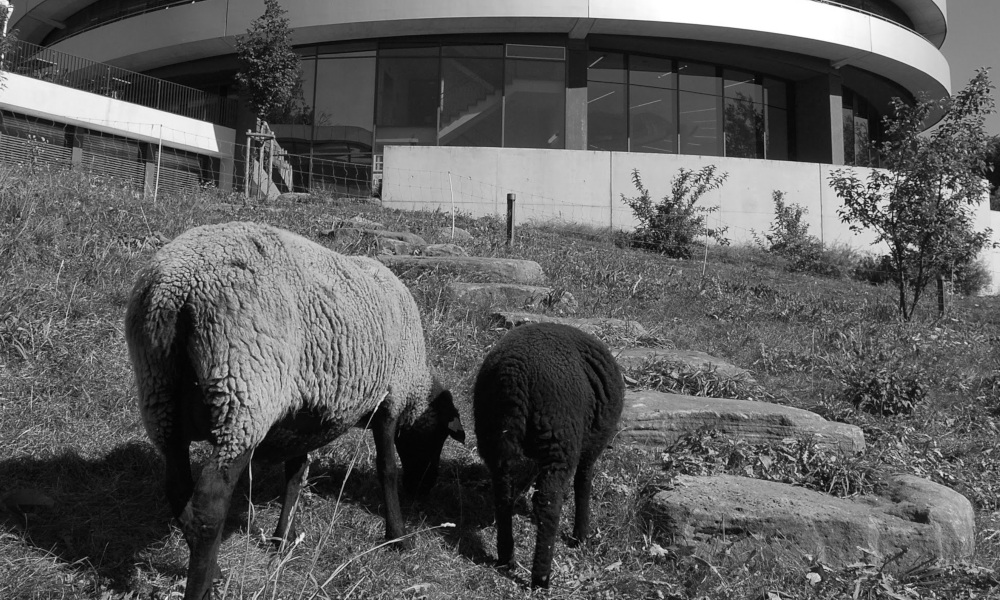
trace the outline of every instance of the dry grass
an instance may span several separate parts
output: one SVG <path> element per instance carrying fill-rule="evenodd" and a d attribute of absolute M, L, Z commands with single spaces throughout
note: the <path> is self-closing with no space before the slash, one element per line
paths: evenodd
<path fill-rule="evenodd" d="M 489 480 L 474 447 L 448 444 L 441 478 L 428 500 L 403 507 L 416 545 L 407 553 L 380 548 L 384 528 L 369 436 L 355 430 L 319 453 L 298 516 L 303 538 L 288 553 L 273 553 L 265 540 L 277 520 L 279 487 L 276 467 L 257 463 L 236 493 L 220 558 L 227 578 L 220 587 L 226 598 L 775 598 L 987 598 L 998 593 L 992 569 L 998 560 L 1000 476 L 993 457 L 1000 404 L 997 349 L 1000 325 L 996 299 L 958 299 L 952 319 L 936 321 L 928 314 L 907 325 L 895 321 L 892 292 L 847 280 L 791 275 L 767 256 L 748 248 L 711 252 L 707 264 L 666 259 L 616 247 L 612 234 L 581 227 L 520 227 L 515 248 L 505 246 L 503 221 L 457 216 L 456 223 L 474 234 L 469 253 L 533 259 L 541 263 L 553 286 L 571 292 L 579 303 L 579 315 L 637 319 L 663 344 L 709 352 L 751 370 L 763 390 L 777 400 L 861 425 L 883 467 L 925 475 L 965 493 L 977 506 L 979 551 L 974 564 L 886 575 L 879 561 L 834 573 L 812 564 L 795 549 L 763 546 L 755 540 L 730 540 L 697 550 L 672 545 L 641 518 L 644 496 L 668 475 L 660 459 L 626 447 L 614 447 L 603 457 L 593 499 L 597 535 L 579 549 L 557 544 L 552 591 L 530 593 L 526 568 L 505 576 L 491 568 L 495 540 Z M 25 174 L 0 170 L 0 498 L 13 491 L 27 493 L 37 506 L 0 507 L 0 598 L 171 598 L 182 590 L 188 549 L 172 525 L 161 490 L 162 462 L 147 442 L 138 419 L 120 322 L 135 271 L 165 241 L 194 225 L 238 219 L 268 222 L 331 245 L 324 233 L 336 219 L 359 215 L 442 242 L 435 229 L 451 224 L 451 214 L 394 212 L 363 203 L 260 206 L 209 191 L 147 204 L 112 184 L 65 173 Z M 451 277 L 431 272 L 407 281 L 423 310 L 427 338 L 436 371 L 454 390 L 471 434 L 470 388 L 481 358 L 500 335 L 481 308 L 451 304 L 443 292 Z M 840 396 L 852 368 L 889 361 L 911 367 L 923 375 L 930 395 L 912 416 L 887 419 L 855 412 Z M 516 518 L 517 559 L 529 566 L 534 536 L 525 495 Z M 705 373 L 688 373 L 674 381 L 706 389 L 728 389 Z M 568 531 L 572 500 L 564 511 L 564 538 Z M 668 383 L 670 372 L 661 372 L 650 385 Z M 764 450 L 735 448 L 747 455 Z"/>

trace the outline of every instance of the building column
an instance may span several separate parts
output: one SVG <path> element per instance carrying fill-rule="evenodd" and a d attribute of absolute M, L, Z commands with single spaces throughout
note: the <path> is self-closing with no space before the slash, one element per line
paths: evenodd
<path fill-rule="evenodd" d="M 588 91 L 587 87 L 588 65 L 588 45 L 586 40 L 576 39 L 569 39 L 567 45 L 567 76 L 565 122 L 565 149 L 572 150 L 587 150 L 587 121 Z"/>
<path fill-rule="evenodd" d="M 798 82 L 795 87 L 795 114 L 796 160 L 803 162 L 812 162 L 839 165 L 844 164 L 844 133 L 842 95 L 842 80 L 838 73 L 833 72 Z"/>

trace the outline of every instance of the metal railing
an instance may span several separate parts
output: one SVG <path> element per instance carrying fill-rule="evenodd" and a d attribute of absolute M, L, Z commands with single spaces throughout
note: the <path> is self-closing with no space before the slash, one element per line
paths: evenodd
<path fill-rule="evenodd" d="M 235 125 L 237 101 L 203 91 L 120 68 L 70 55 L 22 41 L 17 40 L 3 57 L 1 68 L 5 71 L 144 106 L 196 119 L 231 127 Z"/>

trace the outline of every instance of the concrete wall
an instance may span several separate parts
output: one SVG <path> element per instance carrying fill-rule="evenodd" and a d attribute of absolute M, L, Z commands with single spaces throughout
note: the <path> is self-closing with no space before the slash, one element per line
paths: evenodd
<path fill-rule="evenodd" d="M 699 205 L 720 208 L 709 217 L 709 223 L 729 226 L 727 237 L 734 243 L 752 243 L 753 235 L 767 232 L 774 218 L 772 192 L 778 190 L 785 192 L 785 204 L 796 203 L 806 208 L 809 231 L 828 245 L 845 245 L 863 252 L 881 253 L 885 249 L 873 246 L 874 234 L 854 234 L 837 216 L 842 203 L 828 184 L 831 174 L 840 167 L 825 164 L 714 157 L 583 151 L 447 147 L 387 147 L 384 153 L 382 204 L 393 208 L 456 211 L 474 216 L 505 215 L 507 194 L 515 193 L 516 223 L 534 220 L 572 222 L 627 230 L 637 224 L 621 196 L 633 197 L 639 194 L 632 182 L 632 170 L 638 169 L 642 182 L 655 201 L 670 193 L 671 181 L 681 168 L 697 170 L 711 164 L 729 175 L 722 187 L 703 196 Z M 991 213 L 987 201 L 979 206 L 976 226 L 1000 232 L 1000 213 Z M 988 251 L 983 254 L 993 273 L 993 280 L 1000 282 L 1000 251 Z M 865 180 L 870 169 L 853 168 Z"/>

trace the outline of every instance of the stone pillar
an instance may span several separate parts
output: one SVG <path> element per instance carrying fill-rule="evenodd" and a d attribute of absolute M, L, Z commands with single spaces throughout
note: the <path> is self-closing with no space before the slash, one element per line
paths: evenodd
<path fill-rule="evenodd" d="M 844 142 L 841 77 L 835 72 L 826 74 L 798 82 L 795 87 L 795 116 L 796 160 L 804 162 L 812 162 L 839 165 L 844 164 Z"/>

